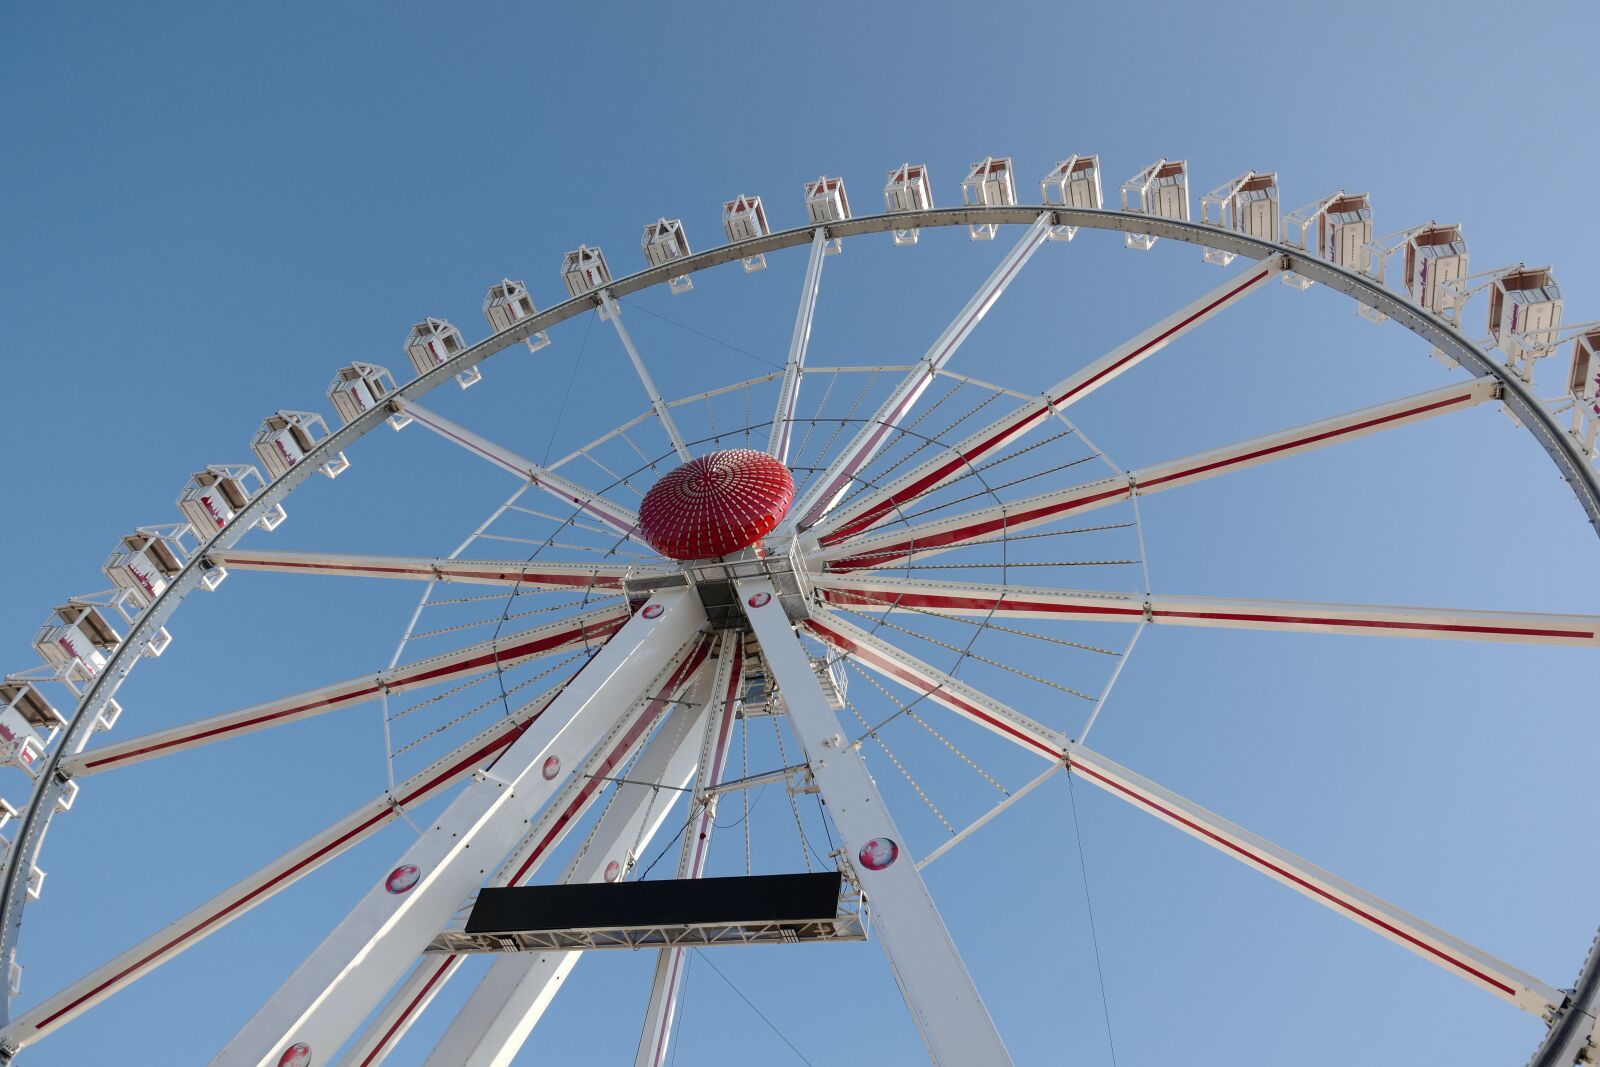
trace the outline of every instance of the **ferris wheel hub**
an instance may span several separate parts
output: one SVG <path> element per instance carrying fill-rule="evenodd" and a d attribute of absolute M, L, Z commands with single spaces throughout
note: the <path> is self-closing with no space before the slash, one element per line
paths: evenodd
<path fill-rule="evenodd" d="M 716 558 L 754 545 L 778 525 L 794 501 L 794 482 L 787 468 L 769 454 L 749 449 L 733 449 L 714 452 L 691 460 L 662 477 L 645 495 L 639 510 L 641 536 L 657 551 L 677 561 Z"/>

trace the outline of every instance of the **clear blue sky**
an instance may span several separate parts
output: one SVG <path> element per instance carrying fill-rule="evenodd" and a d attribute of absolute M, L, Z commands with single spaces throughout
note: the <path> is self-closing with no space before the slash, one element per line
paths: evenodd
<path fill-rule="evenodd" d="M 858 212 L 877 210 L 883 172 L 906 160 L 930 165 L 937 201 L 951 203 L 970 159 L 1012 154 L 1030 199 L 1037 175 L 1070 152 L 1100 153 L 1108 191 L 1158 155 L 1190 160 L 1192 197 L 1247 168 L 1280 172 L 1286 208 L 1340 187 L 1371 191 L 1380 232 L 1433 218 L 1465 223 L 1476 269 L 1519 260 L 1556 266 L 1571 322 L 1600 314 L 1597 230 L 1583 195 L 1595 167 L 1591 5 L 1354 4 L 1317 17 L 1296 6 L 843 5 L 529 6 L 12 4 L 0 19 L 0 303 L 6 325 L 3 397 L 6 670 L 31 665 L 33 629 L 55 602 L 100 587 L 102 558 L 132 525 L 175 520 L 172 498 L 202 464 L 247 461 L 248 434 L 276 407 L 326 408 L 324 382 L 351 358 L 402 367 L 406 325 L 434 313 L 482 337 L 481 291 L 502 276 L 527 279 L 540 306 L 557 302 L 560 254 L 582 242 L 604 245 L 618 274 L 636 269 L 638 230 L 657 216 L 682 217 L 697 248 L 720 242 L 719 203 L 737 192 L 762 193 L 777 228 L 801 223 L 800 183 L 824 171 L 845 176 Z M 1596 851 L 1582 844 L 1596 743 L 1592 652 L 1182 631 L 1147 634 L 1094 736 L 1105 753 L 1561 987 L 1571 981 L 1599 917 Z M 1528 1017 L 1162 826 L 1080 786 L 1077 795 L 1118 1062 L 1521 1062 L 1540 1031 Z M 1595 536 L 1532 440 L 1488 409 L 1154 499 L 1145 507 L 1153 583 L 1174 592 L 1598 613 Z M 51 834 L 45 899 L 28 910 L 22 1004 L 32 1003 L 382 788 L 382 754 L 369 709 L 93 781 Z M 1275 288 L 1085 404 L 1083 425 L 1128 467 L 1452 381 L 1397 327 L 1372 328 L 1330 293 Z M 1020 1065 L 1111 1063 L 1065 788 L 1056 781 L 930 871 L 930 883 Z M 124 687 L 124 732 L 143 731 L 382 666 L 416 591 L 303 585 L 242 574 L 177 614 L 172 651 Z M 403 827 L 321 872 L 26 1055 L 37 1064 L 199 1063 L 224 1042 L 407 841 Z M 1185 245 L 1141 254 L 1083 239 L 1045 249 L 958 359 L 957 368 L 1033 391 L 1225 277 Z M 511 487 L 414 430 L 362 442 L 349 475 L 294 495 L 283 531 L 249 544 L 427 554 L 447 552 Z M 918 1064 L 923 1058 L 875 945 L 719 952 L 715 961 L 813 1062 Z M 861 240 L 827 266 L 813 362 L 914 359 L 1004 249 L 949 234 L 908 252 Z M 487 384 L 437 404 L 532 455 L 560 454 L 643 408 L 613 337 L 578 321 L 536 358 L 512 351 L 485 368 Z M 639 304 L 765 358 L 782 359 L 804 258 L 792 253 L 750 279 L 727 267 L 682 299 L 648 293 Z M 631 1057 L 648 959 L 587 960 L 518 1062 Z M 703 967 L 691 976 L 681 1047 L 686 1064 L 800 1061 Z M 634 314 L 664 390 L 674 395 L 767 370 L 747 356 Z M 390 1064 L 419 1063 L 441 1026 L 436 1010 Z M 0 770 L 0 796 L 23 798 L 21 775 Z M 571 402 L 560 396 L 582 351 Z"/>

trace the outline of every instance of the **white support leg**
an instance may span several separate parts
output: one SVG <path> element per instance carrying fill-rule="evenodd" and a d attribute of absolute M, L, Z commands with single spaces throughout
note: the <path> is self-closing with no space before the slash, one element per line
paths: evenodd
<path fill-rule="evenodd" d="M 1113 477 L 990 506 L 953 517 L 910 525 L 847 541 L 807 554 L 808 561 L 827 564 L 834 571 L 884 567 L 913 555 L 923 557 L 985 538 L 1001 537 L 1067 516 L 1185 485 L 1452 412 L 1467 409 L 1499 397 L 1499 381 L 1484 377 L 1228 445 L 1217 449 L 1135 470 L 1125 477 Z"/>
<path fill-rule="evenodd" d="M 819 522 L 839 500 L 915 404 L 935 376 L 968 337 L 1049 234 L 1053 215 L 1046 211 L 1039 216 L 871 419 L 857 434 L 791 512 L 799 529 L 805 529 Z"/>
<path fill-rule="evenodd" d="M 767 452 L 781 463 L 787 464 L 788 452 L 792 434 L 792 426 L 819 289 L 822 266 L 828 242 L 825 229 L 819 227 L 814 232 L 796 320 L 769 437 Z"/>
<path fill-rule="evenodd" d="M 603 309 L 613 325 L 646 391 L 652 408 L 680 459 L 687 463 L 691 456 L 666 404 L 647 369 L 622 321 L 620 312 L 608 289 L 601 289 L 599 295 Z"/>
<path fill-rule="evenodd" d="M 537 873 L 553 850 L 559 846 L 602 793 L 611 774 L 627 762 L 673 698 L 700 669 L 710 648 L 706 637 L 657 691 L 637 701 L 634 713 L 618 725 L 585 760 L 581 775 L 574 776 L 533 822 L 516 849 L 505 858 L 490 884 L 498 886 L 523 883 Z M 402 984 L 389 997 L 384 1006 L 340 1061 L 342 1067 L 372 1067 L 383 1062 L 456 970 L 462 956 L 427 954 Z"/>
<path fill-rule="evenodd" d="M 500 857 L 515 845 L 527 820 L 560 789 L 583 757 L 632 705 L 634 696 L 667 668 L 705 622 L 704 612 L 694 592 L 676 589 L 659 592 L 598 653 L 493 767 L 477 777 L 407 852 L 395 869 L 415 868 L 415 880 L 399 892 L 388 891 L 392 879 L 380 877 L 367 895 L 212 1062 L 219 1067 L 275 1067 L 289 1050 L 304 1045 L 310 1057 L 331 1055 L 484 879 Z"/>
<path fill-rule="evenodd" d="M 639 519 L 635 513 L 590 491 L 504 447 L 494 443 L 440 415 L 409 400 L 399 400 L 394 402 L 403 414 L 442 437 L 504 469 L 525 479 L 541 489 L 598 520 L 619 534 L 633 538 L 641 544 L 646 543 L 635 534 Z"/>
<path fill-rule="evenodd" d="M 616 784 L 617 795 L 596 827 L 587 851 L 573 861 L 562 880 L 567 883 L 616 881 L 625 877 L 675 804 L 678 794 L 695 776 L 697 744 L 719 703 L 712 698 L 729 660 L 728 649 L 737 643 L 728 639 L 715 669 L 700 672 L 686 704 L 673 711 L 629 774 L 629 782 Z M 429 1067 L 504 1067 L 513 1060 L 582 953 L 511 954 L 497 959 L 426 1060 Z M 655 790 L 638 782 L 661 783 Z"/>
<path fill-rule="evenodd" d="M 1283 269 L 1284 257 L 1276 256 L 1251 267 L 1113 349 L 998 420 L 978 430 L 952 448 L 854 503 L 846 514 L 832 515 L 813 530 L 822 546 L 834 545 L 875 525 L 912 500 L 938 488 L 1049 419 L 1051 412 L 1074 404 L 1158 352 L 1190 330 L 1262 287 Z"/>
<path fill-rule="evenodd" d="M 732 640 L 725 643 L 711 690 L 716 702 L 705 722 L 693 795 L 703 806 L 686 829 L 677 871 L 678 879 L 700 878 L 703 874 L 715 825 L 717 798 L 711 791 L 723 778 L 734 723 L 738 712 L 743 666 L 743 646 Z M 662 1067 L 665 1060 L 682 981 L 684 952 L 680 947 L 659 950 L 634 1067 Z"/>
<path fill-rule="evenodd" d="M 874 928 L 932 1060 L 944 1067 L 1003 1067 L 1012 1061 L 984 1004 L 858 751 L 842 732 L 803 647 L 769 580 L 758 578 L 738 582 L 738 591 L 816 782 L 869 902 Z"/>

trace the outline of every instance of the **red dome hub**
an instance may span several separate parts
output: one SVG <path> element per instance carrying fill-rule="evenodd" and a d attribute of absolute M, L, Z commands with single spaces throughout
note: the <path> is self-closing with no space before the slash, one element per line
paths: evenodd
<path fill-rule="evenodd" d="M 640 533 L 655 550 L 672 559 L 691 560 L 723 556 L 751 546 L 775 528 L 794 501 L 794 481 L 785 466 L 767 454 L 746 448 L 714 452 L 691 460 L 664 476 L 646 493 L 640 508 Z"/>

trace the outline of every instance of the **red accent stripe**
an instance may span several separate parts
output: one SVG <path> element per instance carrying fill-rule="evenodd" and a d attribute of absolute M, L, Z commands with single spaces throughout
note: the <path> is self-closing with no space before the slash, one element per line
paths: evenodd
<path fill-rule="evenodd" d="M 331 710 L 335 707 L 378 694 L 385 687 L 372 685 L 345 693 L 212 728 L 95 759 L 85 759 L 84 768 L 102 767 L 176 747 L 190 745 L 204 740 L 310 712 Z M 555 649 L 575 640 L 609 636 L 626 621 L 620 618 L 569 631 L 565 631 L 494 652 L 486 653 L 458 663 L 443 666 L 396 679 L 388 684 L 390 692 L 491 664 L 509 665 L 512 661 Z"/>
<path fill-rule="evenodd" d="M 1230 621 L 1274 623 L 1289 625 L 1319 625 L 1402 630 L 1424 630 L 1428 631 L 1585 640 L 1594 640 L 1598 635 L 1593 631 L 1567 630 L 1526 627 L 1413 622 L 1329 616 L 1325 617 L 1259 614 L 1240 612 L 1203 612 L 1163 609 L 1150 612 L 1155 617 L 1210 619 Z"/>
<path fill-rule="evenodd" d="M 830 561 L 826 566 L 833 571 L 846 571 L 880 566 L 911 554 L 913 550 L 943 547 L 996 531 L 1035 522 L 1112 498 L 1132 495 L 1126 485 L 1116 489 L 1052 502 L 1032 509 L 976 522 L 963 527 L 932 533 L 855 556 Z M 1474 394 L 1470 391 L 1459 396 L 1236 455 L 1137 483 L 1141 492 L 1211 472 L 1429 412 L 1475 400 Z"/>
<path fill-rule="evenodd" d="M 1271 270 L 1264 270 L 1182 320 L 1082 382 L 1053 399 L 1050 404 L 1032 409 L 972 448 L 949 459 L 927 474 L 868 508 L 841 526 L 819 538 L 822 547 L 832 546 L 872 526 L 884 515 L 900 504 L 915 498 L 942 481 L 952 473 L 1004 444 L 1050 411 L 1051 406 L 1062 406 L 1080 393 L 1123 368 L 1131 361 L 1149 352 L 1175 334 L 1269 276 Z"/>
<path fill-rule="evenodd" d="M 1518 993 L 1513 987 L 1283 867 L 1148 797 L 1128 786 L 1079 762 L 1069 761 L 1069 770 L 1095 779 L 1147 808 L 1290 882 L 1491 986 L 1513 1000 Z M 868 651 L 813 620 L 807 620 L 805 626 L 839 647 L 881 666 L 896 677 L 907 680 L 934 700 L 1013 735 L 1053 759 L 1062 759 L 1066 754 L 1041 743 L 979 709 L 888 661 Z"/>
<path fill-rule="evenodd" d="M 359 1067 L 369 1067 L 394 1038 L 401 1026 L 410 1015 L 429 999 L 429 994 L 452 967 L 458 956 L 450 955 L 445 957 L 433 974 L 407 1005 L 392 1025 L 388 1028 L 368 1055 L 361 1062 Z"/>

